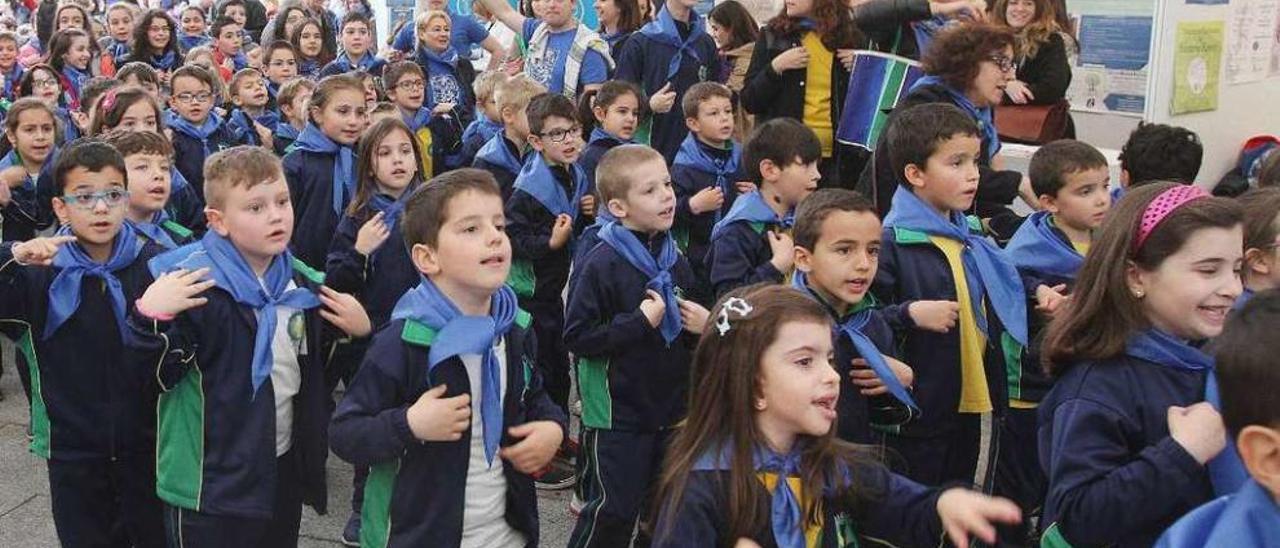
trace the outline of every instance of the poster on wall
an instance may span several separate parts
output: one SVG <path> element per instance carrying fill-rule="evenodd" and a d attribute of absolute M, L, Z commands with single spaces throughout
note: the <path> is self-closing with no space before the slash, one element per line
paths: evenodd
<path fill-rule="evenodd" d="M 1145 109 L 1154 2 L 1150 0 L 1076 0 L 1068 4 L 1073 13 L 1080 49 L 1072 68 L 1073 77 L 1066 96 L 1076 111 L 1120 114 L 1140 117 Z"/>
<path fill-rule="evenodd" d="M 1271 73 L 1272 56 L 1275 46 L 1277 29 L 1280 24 L 1280 0 L 1237 0 L 1231 3 L 1228 24 L 1226 52 L 1226 81 L 1231 84 L 1238 84 L 1257 81 L 1267 78 Z"/>
<path fill-rule="evenodd" d="M 1180 22 L 1177 26 L 1174 48 L 1174 79 L 1173 96 L 1170 107 L 1172 115 L 1216 110 L 1218 106 L 1219 76 L 1223 45 L 1223 33 L 1224 25 L 1222 21 Z"/>

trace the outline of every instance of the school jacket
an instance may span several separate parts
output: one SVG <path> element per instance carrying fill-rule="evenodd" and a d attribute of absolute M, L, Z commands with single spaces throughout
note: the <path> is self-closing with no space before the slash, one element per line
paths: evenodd
<path fill-rule="evenodd" d="M 651 114 L 650 145 L 663 154 L 668 166 L 672 163 L 681 143 L 689 132 L 680 105 L 685 92 L 696 83 L 713 80 L 720 72 L 720 60 L 715 42 L 708 33 L 701 35 L 692 46 L 701 62 L 697 62 L 686 53 L 678 70 L 673 78 L 668 78 L 668 62 L 678 53 L 676 47 L 658 41 L 636 30 L 627 39 L 618 62 L 614 78 L 634 82 L 644 90 L 646 97 L 650 97 L 669 83 L 677 95 L 672 110 L 663 114 Z M 689 24 L 675 21 L 683 40 L 690 31 Z M 695 13 L 691 12 L 691 17 L 700 17 Z"/>
<path fill-rule="evenodd" d="M 1075 545 L 1149 546 L 1181 516 L 1214 498 L 1207 470 L 1168 434 L 1167 409 L 1171 406 L 1188 406 L 1204 400 L 1206 373 L 1180 370 L 1127 356 L 1074 364 L 1063 373 L 1040 406 L 1038 443 L 1041 467 L 1050 481 L 1041 522 L 1046 538 L 1062 538 Z"/>
<path fill-rule="evenodd" d="M 587 177 L 589 184 L 590 191 L 594 194 L 596 186 L 596 170 L 601 159 L 609 150 L 624 143 L 612 137 L 606 137 L 589 143 L 585 147 L 576 164 L 583 170 Z"/>
<path fill-rule="evenodd" d="M 507 233 L 512 243 L 513 263 L 509 283 L 521 299 L 521 307 L 527 307 L 526 303 L 555 304 L 557 308 L 563 308 L 561 295 L 567 283 L 573 251 L 575 244 L 573 236 L 558 250 L 551 249 L 549 242 L 556 217 L 531 195 L 515 189 L 506 203 Z M 560 188 L 572 197 L 573 191 L 569 186 L 572 182 L 561 177 L 565 173 L 563 168 L 550 168 Z M 573 232 L 580 233 L 591 221 L 589 217 L 579 214 Z"/>
<path fill-rule="evenodd" d="M 172 142 L 174 150 L 174 163 L 178 170 L 189 183 L 195 188 L 203 206 L 204 202 L 204 164 L 208 157 L 215 153 L 238 145 L 247 144 L 242 135 L 224 121 L 222 125 L 209 136 L 208 143 L 208 155 L 206 155 L 204 145 L 197 139 L 176 130 L 172 131 Z"/>
<path fill-rule="evenodd" d="M 154 445 L 156 387 L 146 363 L 127 352 L 103 279 L 92 276 L 83 277 L 79 308 L 47 339 L 43 338 L 49 307 L 49 288 L 61 269 L 20 265 L 13 259 L 12 244 L 0 245 L 0 325 L 17 327 L 21 335 L 16 341 L 17 351 L 29 369 L 31 381 L 30 423 L 31 433 L 30 452 L 42 458 L 63 461 L 148 457 Z M 126 304 L 140 297 L 153 280 L 145 263 L 164 249 L 152 244 L 143 245 L 136 261 L 113 274 L 121 282 Z"/>
<path fill-rule="evenodd" d="M 786 276 L 771 264 L 772 251 L 768 243 L 766 231 L 779 230 L 778 226 L 743 221 L 732 223 L 722 229 L 718 237 L 711 241 L 705 261 L 709 274 L 709 280 L 717 298 L 738 287 L 760 283 L 781 283 Z"/>
<path fill-rule="evenodd" d="M 465 509 L 467 472 L 471 446 L 471 428 L 464 429 L 461 439 L 451 442 L 422 442 L 414 437 L 407 421 L 407 411 L 431 386 L 447 384 L 445 399 L 472 393 L 468 375 L 460 358 L 454 356 L 440 363 L 428 377 L 428 355 L 437 331 L 410 320 L 395 320 L 377 333 L 354 380 L 334 414 L 330 428 L 333 453 L 353 464 L 372 467 L 365 488 L 362 534 L 380 540 L 376 545 L 392 547 L 459 546 Z M 546 395 L 539 370 L 535 365 L 536 345 L 529 314 L 521 310 L 505 338 L 507 380 L 503 404 L 503 428 L 549 419 L 567 430 L 567 417 Z M 539 530 L 536 496 L 532 477 L 518 472 L 513 466 L 504 463 L 503 472 L 507 485 L 505 518 L 511 527 L 524 534 L 530 548 L 538 546 Z M 519 441 L 504 432 L 500 445 L 508 446 Z"/>
<path fill-rule="evenodd" d="M 695 270 L 705 275 L 705 263 L 710 245 L 711 233 L 717 219 L 715 212 L 710 211 L 695 215 L 690 208 L 689 200 L 701 190 L 717 186 L 716 176 L 682 164 L 673 164 L 670 168 L 670 174 L 676 196 L 675 223 L 672 230 L 676 235 L 682 250 L 689 259 Z M 729 175 L 728 193 L 724 196 L 724 200 L 720 211 L 721 215 L 727 214 L 737 197 L 736 182 L 750 180 L 741 165 L 737 173 Z M 698 142 L 698 146 L 713 154 L 727 154 L 729 151 L 717 151 Z"/>
<path fill-rule="evenodd" d="M 884 230 L 878 270 L 870 291 L 878 301 L 886 304 L 882 309 L 886 320 L 895 332 L 901 359 L 915 370 L 914 398 L 920 407 L 921 415 L 910 422 L 895 429 L 895 433 L 906 437 L 921 438 L 944 434 L 959 426 L 961 415 L 958 411 L 962 385 L 959 328 L 943 334 L 917 328 L 908 313 L 909 305 L 918 300 L 957 300 L 956 284 L 945 256 L 922 232 L 890 227 Z M 983 361 L 993 413 L 999 417 L 1007 407 L 1007 363 L 1019 368 L 1022 349 L 1006 332 L 989 300 L 983 299 L 988 329 Z"/>
<path fill-rule="evenodd" d="M 325 264 L 325 284 L 338 291 L 355 295 L 364 307 L 375 330 L 387 324 L 395 306 L 404 293 L 416 286 L 420 280 L 419 273 L 412 263 L 404 242 L 399 222 L 391 229 L 387 238 L 369 257 L 355 250 L 355 244 L 359 230 L 376 211 L 370 207 L 354 215 L 348 214 L 339 223 L 330 245 Z"/>
<path fill-rule="evenodd" d="M 507 139 L 504 132 L 500 132 L 481 147 L 472 163 L 472 167 L 485 170 L 492 174 L 500 187 L 504 203 L 509 202 L 514 188 L 514 183 L 524 162 L 528 157 L 529 153 L 525 153 L 520 146 Z"/>
<path fill-rule="evenodd" d="M 578 264 L 566 311 L 564 338 L 567 349 L 577 357 L 578 386 L 583 398 L 583 425 L 590 428 L 629 431 L 652 432 L 672 427 L 684 417 L 692 353 L 698 337 L 685 331 L 668 345 L 657 328 L 652 326 L 638 306 L 646 297 L 647 277 L 607 243 L 601 243 L 588 252 Z M 681 256 L 670 270 L 678 295 L 697 293 L 696 280 L 687 261 Z M 647 242 L 651 256 L 656 256 L 668 236 L 652 237 L 632 231 L 643 242 Z"/>
<path fill-rule="evenodd" d="M 931 489 L 889 471 L 881 465 L 861 465 L 852 473 L 861 482 L 854 490 L 875 498 L 858 505 L 828 497 L 823 503 L 822 527 L 817 544 L 818 548 L 848 548 L 860 546 L 939 546 L 944 535 L 936 506 L 942 489 Z M 659 511 L 672 517 L 668 525 L 665 517 L 658 520 L 653 544 L 655 548 L 712 547 L 732 548 L 738 539 L 729 537 L 728 510 L 730 473 L 726 471 L 691 471 L 678 507 L 670 508 L 662 507 Z M 762 517 L 750 538 L 763 548 L 777 548 L 770 519 L 770 497 L 762 482 L 756 482 L 758 512 Z"/>
<path fill-rule="evenodd" d="M 1021 360 L 1021 366 L 1015 371 L 1011 370 L 1008 389 L 1010 399 L 1026 402 L 1040 402 L 1053 386 L 1053 380 L 1044 369 L 1041 363 L 1041 349 L 1044 337 L 1050 318 L 1036 310 L 1037 303 L 1036 290 L 1041 284 L 1051 288 L 1060 285 L 1067 285 L 1066 294 L 1070 294 L 1074 287 L 1074 279 L 1018 267 L 1028 299 L 1028 345 Z M 1058 227 L 1052 227 L 1052 233 L 1068 245 L 1072 245 L 1068 237 Z"/>
<path fill-rule="evenodd" d="M 215 286 L 202 294 L 209 302 L 180 314 L 171 322 L 156 321 L 133 309 L 130 315 L 131 345 L 150 369 L 149 376 L 159 382 L 162 393 L 152 412 L 157 419 L 156 459 L 157 467 L 157 496 L 170 505 L 211 515 L 259 519 L 272 517 L 277 477 L 275 392 L 269 376 L 254 395 L 250 376 L 257 322 L 252 308 L 238 304 L 227 291 Z M 306 339 L 305 353 L 297 356 L 301 380 L 299 392 L 293 397 L 292 446 L 288 453 L 302 480 L 302 501 L 320 514 L 326 513 L 325 460 L 327 456 L 326 427 L 333 403 L 325 388 L 324 370 L 326 353 L 322 348 L 324 325 L 317 308 L 304 311 L 302 325 L 277 326 L 303 330 Z M 294 261 L 294 284 L 317 292 L 324 275 Z"/>
<path fill-rule="evenodd" d="M 294 228 L 291 239 L 290 249 L 294 256 L 309 266 L 319 268 L 326 264 L 326 256 L 340 220 L 340 214 L 333 211 L 333 168 L 335 161 L 335 155 L 294 149 L 282 159 L 283 171 L 289 188 L 294 214 Z"/>
<path fill-rule="evenodd" d="M 171 219 L 178 225 L 190 231 L 192 239 L 199 238 L 206 230 L 207 221 L 204 209 L 204 202 L 201 192 L 188 182 L 180 187 L 173 187 L 172 182 L 183 176 L 175 167 L 170 167 L 172 191 L 164 209 Z"/>
<path fill-rule="evenodd" d="M 11 201 L 0 210 L 0 241 L 25 241 L 34 238 L 37 233 L 52 225 L 53 220 L 52 209 L 48 206 L 41 207 L 35 180 L 31 187 L 24 185 L 11 189 Z"/>

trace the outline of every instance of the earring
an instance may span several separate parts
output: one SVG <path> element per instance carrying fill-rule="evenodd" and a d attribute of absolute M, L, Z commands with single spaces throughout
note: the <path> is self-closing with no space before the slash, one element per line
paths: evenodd
<path fill-rule="evenodd" d="M 765 410 L 766 404 L 763 399 L 757 399 L 754 406 L 756 410 L 761 411 Z"/>
<path fill-rule="evenodd" d="M 1133 289 L 1132 292 L 1135 298 L 1141 299 L 1143 298 L 1145 294 L 1143 290 L 1139 289 Z"/>

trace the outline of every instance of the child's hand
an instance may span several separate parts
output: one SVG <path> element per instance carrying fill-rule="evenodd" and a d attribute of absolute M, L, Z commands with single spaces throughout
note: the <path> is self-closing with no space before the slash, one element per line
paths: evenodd
<path fill-rule="evenodd" d="M 273 134 L 272 130 L 254 121 L 254 128 L 259 137 L 259 139 L 262 144 L 261 146 L 268 149 L 273 149 Z"/>
<path fill-rule="evenodd" d="M 1020 509 L 1012 502 L 1006 499 L 991 497 L 962 488 L 953 488 L 945 491 L 939 496 L 936 505 L 944 530 L 956 548 L 967 548 L 970 535 L 988 544 L 994 544 L 996 540 L 996 530 L 992 523 L 1018 524 L 1022 518 Z"/>
<path fill-rule="evenodd" d="M 324 307 L 319 312 L 322 318 L 349 335 L 355 337 L 362 337 L 369 334 L 372 329 L 370 320 L 363 306 L 353 295 L 342 293 L 322 285 L 318 296 Z"/>
<path fill-rule="evenodd" d="M 460 439 L 463 432 L 471 427 L 470 394 L 463 394 L 450 398 L 442 398 L 448 387 L 442 384 L 425 392 L 406 412 L 406 418 L 413 435 L 421 441 L 455 441 Z"/>
<path fill-rule="evenodd" d="M 1226 431 L 1221 415 L 1209 402 L 1200 402 L 1188 407 L 1170 406 L 1167 412 L 1167 421 L 1171 437 L 1201 464 L 1205 464 L 1220 453 L 1226 447 Z"/>
<path fill-rule="evenodd" d="M 11 251 L 18 264 L 40 266 L 49 266 L 61 246 L 68 243 L 76 241 L 76 237 L 72 235 L 36 238 L 20 243 L 14 244 Z"/>
<path fill-rule="evenodd" d="M 455 103 L 449 102 L 439 103 L 432 109 L 432 114 L 435 115 L 447 114 L 453 110 L 455 106 Z"/>
<path fill-rule="evenodd" d="M 1068 298 L 1064 293 L 1066 290 L 1066 284 L 1062 284 L 1052 287 L 1041 285 L 1036 289 L 1036 295 L 1037 303 L 1036 310 L 1049 317 L 1053 317 L 1054 314 L 1061 305 L 1066 302 Z"/>
<path fill-rule="evenodd" d="M 0 208 L 8 206 L 12 199 L 11 187 L 7 184 L 0 183 Z"/>
<path fill-rule="evenodd" d="M 947 333 L 958 323 L 959 305 L 956 301 L 916 301 L 908 306 L 908 314 L 918 328 L 939 333 Z"/>
<path fill-rule="evenodd" d="M 563 437 L 563 432 L 559 424 L 552 421 L 534 421 L 508 428 L 508 432 L 512 437 L 523 438 L 519 442 L 501 449 L 499 455 L 510 463 L 521 473 L 531 474 L 544 468 L 552 459 L 561 445 Z"/>
<path fill-rule="evenodd" d="M 588 194 L 581 197 L 579 206 L 581 214 L 592 217 L 596 216 L 596 199 L 594 195 Z"/>
<path fill-rule="evenodd" d="M 674 105 L 676 98 L 676 92 L 672 88 L 671 82 L 667 82 L 663 87 L 652 95 L 649 100 L 650 111 L 656 114 L 662 114 L 671 111 Z"/>
<path fill-rule="evenodd" d="M 758 186 L 754 182 L 746 181 L 739 181 L 735 183 L 735 187 L 736 191 L 740 194 L 746 194 L 758 191 Z"/>
<path fill-rule="evenodd" d="M 689 199 L 689 204 L 691 211 L 695 214 L 701 214 L 707 212 L 716 210 L 722 207 L 724 200 L 724 195 L 722 190 L 718 187 L 712 186 L 699 191 Z"/>
<path fill-rule="evenodd" d="M 849 374 L 852 383 L 860 389 L 860 393 L 866 396 L 880 395 L 888 393 L 888 389 L 880 378 L 865 359 L 859 358 L 852 360 L 852 369 Z M 909 366 L 902 362 L 889 356 L 883 356 L 895 376 L 904 387 L 912 387 L 914 380 L 914 372 Z"/>
<path fill-rule="evenodd" d="M 210 268 L 203 268 L 192 271 L 182 269 L 160 275 L 146 290 L 136 305 L 144 315 L 155 318 L 174 316 L 184 311 L 204 305 L 208 298 L 197 296 L 217 283 L 213 279 L 203 280 Z"/>
<path fill-rule="evenodd" d="M 552 232 L 549 243 L 549 247 L 553 250 L 558 250 L 562 248 L 567 244 L 572 233 L 573 223 L 572 217 L 567 214 L 560 214 L 556 219 L 555 223 L 552 228 Z"/>
<path fill-rule="evenodd" d="M 771 263 L 780 273 L 787 274 L 792 270 L 794 265 L 794 243 L 791 236 L 782 232 L 769 231 L 767 234 L 768 241 L 772 254 Z"/>
<path fill-rule="evenodd" d="M 660 324 L 665 311 L 666 305 L 661 295 L 652 289 L 647 289 L 645 299 L 639 304 L 639 309 L 646 318 L 651 326 L 656 328 Z"/>
<path fill-rule="evenodd" d="M 680 310 L 680 314 L 685 331 L 698 335 L 702 334 L 710 314 L 708 310 L 699 304 L 693 301 L 682 299 L 678 299 L 678 305 Z"/>
<path fill-rule="evenodd" d="M 839 62 L 844 66 L 845 70 L 852 71 L 855 51 L 854 49 L 838 49 L 836 52 Z"/>
<path fill-rule="evenodd" d="M 760 545 L 751 539 L 745 538 L 738 538 L 735 543 L 734 548 L 761 548 Z"/>
<path fill-rule="evenodd" d="M 361 226 L 358 232 L 354 247 L 356 251 L 365 256 L 369 256 L 384 243 L 389 236 L 389 229 L 383 221 L 384 215 L 382 212 L 378 212 Z"/>

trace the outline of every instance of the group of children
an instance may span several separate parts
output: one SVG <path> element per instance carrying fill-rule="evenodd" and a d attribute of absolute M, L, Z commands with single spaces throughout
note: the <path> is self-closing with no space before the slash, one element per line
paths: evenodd
<path fill-rule="evenodd" d="M 1043 545 L 1269 545 L 1279 537 L 1280 408 L 1266 389 L 1278 376 L 1266 361 L 1280 310 L 1280 191 L 1262 188 L 1231 201 L 1194 188 L 1201 152 L 1194 133 L 1143 124 L 1126 143 L 1116 192 L 1104 156 L 1084 142 L 1060 141 L 1040 147 L 1027 174 L 1039 202 L 1004 248 L 969 213 L 978 187 L 983 134 L 970 116 L 950 105 L 925 104 L 894 112 L 883 148 L 898 184 L 884 219 L 866 198 L 822 180 L 819 136 L 794 118 L 764 120 L 736 143 L 737 95 L 704 75 L 716 56 L 689 0 L 669 0 L 618 52 L 572 18 L 573 0 L 545 0 L 530 18 L 495 0 L 482 4 L 527 42 L 524 73 L 476 72 L 452 45 L 454 13 L 428 9 L 413 22 L 413 59 L 389 62 L 372 54 L 372 23 L 358 9 L 325 24 L 289 7 L 256 61 L 243 53 L 245 0 L 221 3 L 202 59 L 202 10 L 184 8 L 180 26 L 162 11 L 107 10 L 110 56 L 125 59 L 113 78 L 77 80 L 92 62 L 83 8 L 55 33 L 48 62 L 27 66 L 5 111 L 6 154 L 0 160 L 0 329 L 16 342 L 19 373 L 31 407 L 31 452 L 47 460 L 54 522 L 63 545 L 294 546 L 304 505 L 327 512 L 326 460 L 330 450 L 357 470 L 344 543 L 362 546 L 538 546 L 538 488 L 574 488 L 572 546 L 852 546 L 863 542 Z"/>

